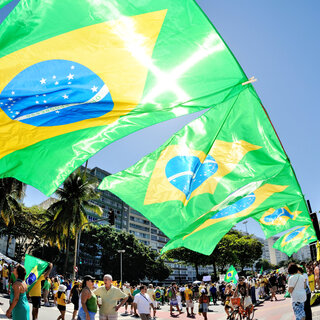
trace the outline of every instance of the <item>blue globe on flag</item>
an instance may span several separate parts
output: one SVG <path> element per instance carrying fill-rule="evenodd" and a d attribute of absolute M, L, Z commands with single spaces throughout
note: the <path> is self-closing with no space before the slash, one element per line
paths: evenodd
<path fill-rule="evenodd" d="M 50 60 L 37 63 L 25 69 L 15 76 L 6 86 L 0 94 L 0 107 L 10 119 L 35 126 L 53 126 L 64 125 L 89 119 L 100 117 L 111 111 L 114 105 L 111 95 L 108 88 L 98 75 L 86 67 L 76 62 L 64 60 Z"/>
<path fill-rule="evenodd" d="M 34 273 L 30 273 L 26 280 L 26 284 L 30 286 L 31 285 L 37 280 L 37 278 L 35 274 Z"/>

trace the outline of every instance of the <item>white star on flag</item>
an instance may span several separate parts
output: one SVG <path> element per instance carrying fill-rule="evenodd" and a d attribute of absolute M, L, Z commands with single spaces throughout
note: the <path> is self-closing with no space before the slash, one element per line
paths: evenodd
<path fill-rule="evenodd" d="M 56 80 L 55 85 L 58 85 L 60 83 L 57 81 Z"/>
<path fill-rule="evenodd" d="M 64 94 L 66 95 L 63 95 L 64 100 L 65 99 L 68 99 L 69 98 L 68 95 Z"/>
<path fill-rule="evenodd" d="M 76 68 L 73 66 L 71 66 L 72 71 L 74 69 Z"/>
<path fill-rule="evenodd" d="M 42 78 L 40 81 L 41 84 L 45 84 L 46 83 L 46 79 Z"/>
<path fill-rule="evenodd" d="M 69 74 L 67 77 L 69 81 L 70 80 L 74 79 L 74 75 L 70 73 Z"/>
<path fill-rule="evenodd" d="M 48 101 L 45 100 L 42 102 L 46 103 Z"/>
<path fill-rule="evenodd" d="M 10 93 L 13 95 L 16 93 L 13 91 Z"/>
<path fill-rule="evenodd" d="M 54 75 L 51 77 L 54 79 L 56 79 L 56 76 Z"/>
<path fill-rule="evenodd" d="M 72 82 L 68 82 L 69 86 L 71 83 Z"/>
<path fill-rule="evenodd" d="M 38 102 L 40 101 L 36 101 L 36 104 L 40 103 Z"/>
<path fill-rule="evenodd" d="M 92 92 L 97 92 L 98 88 L 99 87 L 94 86 L 91 88 Z"/>
<path fill-rule="evenodd" d="M 14 100 L 12 98 L 8 98 L 9 101 Z"/>

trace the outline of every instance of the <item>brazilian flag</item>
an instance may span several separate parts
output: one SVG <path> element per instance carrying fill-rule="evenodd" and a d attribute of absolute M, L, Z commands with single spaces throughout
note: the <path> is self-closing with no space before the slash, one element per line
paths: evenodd
<path fill-rule="evenodd" d="M 270 122 L 251 84 L 236 96 L 216 106 L 178 132 L 156 151 L 148 155 L 132 167 L 104 179 L 98 188 L 109 190 L 149 219 L 171 239 L 162 250 L 162 252 L 179 247 L 183 247 L 209 255 L 224 235 L 237 223 L 250 217 L 260 216 L 264 213 L 284 207 L 288 207 L 295 202 L 302 202 L 301 209 L 306 220 L 311 223 L 301 190 L 294 173 Z"/>
<path fill-rule="evenodd" d="M 298 252 L 301 248 L 317 240 L 316 236 L 315 231 L 312 225 L 299 226 L 293 229 L 281 237 L 274 243 L 273 248 L 283 252 L 290 257 L 294 253 Z"/>
<path fill-rule="evenodd" d="M 225 276 L 224 281 L 228 283 L 232 281 L 232 282 L 236 284 L 238 280 L 238 275 L 236 270 L 233 265 L 231 265 L 227 272 Z"/>
<path fill-rule="evenodd" d="M 26 270 L 26 281 L 25 279 L 28 288 L 28 292 L 30 291 L 33 286 L 40 277 L 44 272 L 48 266 L 50 264 L 38 258 L 28 255 L 25 256 L 24 266 Z"/>
<path fill-rule="evenodd" d="M 161 301 L 161 293 L 160 289 L 156 289 L 155 292 L 155 297 L 156 301 Z"/>
<path fill-rule="evenodd" d="M 58 1 L 21 0 L 0 26 L 0 178 L 14 177 L 37 188 L 47 195 L 51 194 L 72 171 L 105 146 L 133 132 L 162 121 L 211 107 L 241 92 L 245 87 L 241 84 L 248 80 L 238 63 L 214 27 L 194 0 L 64 0 Z"/>

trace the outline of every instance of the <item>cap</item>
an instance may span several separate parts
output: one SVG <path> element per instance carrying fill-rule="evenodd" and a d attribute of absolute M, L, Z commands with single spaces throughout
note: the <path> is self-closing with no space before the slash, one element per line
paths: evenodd
<path fill-rule="evenodd" d="M 83 281 L 94 280 L 96 279 L 90 275 L 85 275 L 83 279 Z"/>

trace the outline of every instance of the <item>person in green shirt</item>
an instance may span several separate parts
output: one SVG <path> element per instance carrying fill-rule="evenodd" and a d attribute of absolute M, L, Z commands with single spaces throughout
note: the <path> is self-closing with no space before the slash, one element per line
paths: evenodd
<path fill-rule="evenodd" d="M 81 320 L 95 320 L 95 316 L 97 312 L 97 299 L 96 295 L 92 291 L 94 287 L 94 278 L 89 275 L 85 275 L 83 281 L 82 285 L 81 300 L 81 307 L 78 314 L 78 319 Z"/>
<path fill-rule="evenodd" d="M 48 299 L 49 292 L 51 287 L 51 281 L 48 275 L 45 279 L 43 286 L 43 293 L 44 305 L 46 306 L 50 306 Z"/>

